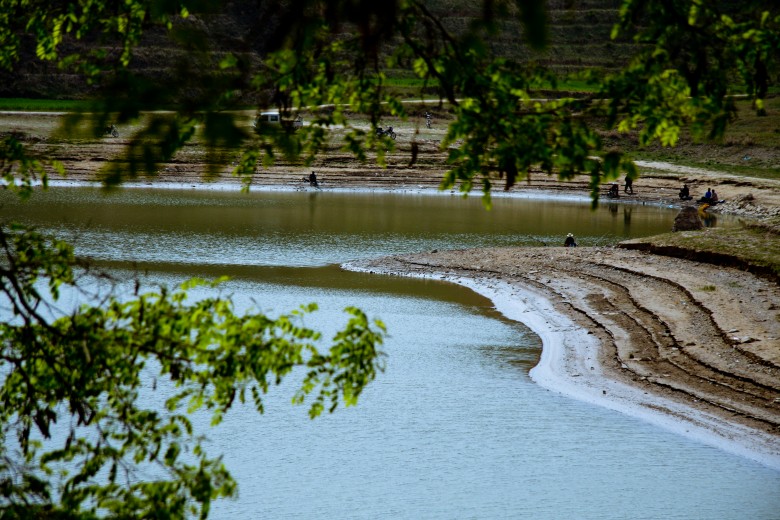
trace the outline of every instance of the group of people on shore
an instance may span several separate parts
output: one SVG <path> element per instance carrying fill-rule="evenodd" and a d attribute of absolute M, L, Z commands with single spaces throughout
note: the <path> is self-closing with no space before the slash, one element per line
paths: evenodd
<path fill-rule="evenodd" d="M 718 195 L 714 189 L 708 188 L 704 196 L 697 201 L 700 203 L 715 204 L 721 202 Z"/>
<path fill-rule="evenodd" d="M 619 198 L 619 186 L 617 182 L 613 182 L 610 186 L 607 193 L 608 198 Z M 627 194 L 634 194 L 633 185 L 633 180 L 628 174 L 624 180 L 624 187 L 623 191 Z"/>
<path fill-rule="evenodd" d="M 720 199 L 714 188 L 708 188 L 704 195 L 696 203 L 712 205 L 725 202 Z M 682 187 L 679 191 L 679 196 L 680 200 L 687 201 L 693 200 L 693 196 L 690 195 L 690 187 L 684 183 Z M 609 198 L 619 198 L 619 185 L 613 181 L 608 189 L 607 194 Z M 576 247 L 577 243 L 572 233 L 568 233 L 564 241 L 564 247 Z M 632 179 L 626 175 L 625 182 L 624 192 L 633 194 Z"/>
<path fill-rule="evenodd" d="M 712 188 L 708 188 L 704 195 L 696 202 L 704 204 L 715 204 L 723 202 L 719 197 L 716 191 Z M 679 193 L 679 198 L 684 201 L 693 200 L 693 198 L 690 194 L 690 190 L 687 184 L 684 184 Z"/>
<path fill-rule="evenodd" d="M 701 203 L 705 203 L 711 205 L 724 202 L 724 201 L 720 199 L 714 188 L 708 188 L 704 195 L 696 202 Z M 618 182 L 612 182 L 609 187 L 607 193 L 607 198 L 620 198 L 620 190 Z M 627 194 L 634 194 L 633 183 L 633 179 L 627 174 L 624 180 L 623 192 Z M 690 194 L 690 189 L 687 184 L 683 184 L 683 185 L 679 192 L 679 198 L 684 201 L 693 200 L 693 198 Z"/>

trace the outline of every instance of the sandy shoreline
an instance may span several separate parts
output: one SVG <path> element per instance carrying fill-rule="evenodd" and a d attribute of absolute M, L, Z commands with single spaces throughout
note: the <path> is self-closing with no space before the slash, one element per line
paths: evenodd
<path fill-rule="evenodd" d="M 120 187 L 131 189 L 193 190 L 239 192 L 243 189 L 240 183 L 215 182 L 211 183 L 177 181 L 160 183 L 152 182 L 124 182 Z M 416 194 L 443 197 L 463 197 L 463 194 L 455 190 L 442 191 L 428 187 L 405 187 L 401 188 L 390 186 L 367 187 L 363 186 L 338 186 L 336 187 L 326 187 L 320 191 L 332 193 L 379 193 Z M 583 202 L 590 202 L 590 198 L 587 194 L 570 192 L 565 193 L 549 190 L 529 191 L 495 192 L 490 195 L 494 199 L 506 198 L 536 200 L 547 200 L 553 198 L 560 201 Z M 272 184 L 268 185 L 251 185 L 250 192 L 317 192 L 318 190 L 305 185 L 296 186 Z M 49 187 L 72 188 L 84 187 L 99 188 L 104 188 L 102 183 L 95 181 L 71 180 L 53 180 L 48 182 Z M 468 197 L 481 198 L 483 193 L 474 191 L 466 195 Z M 629 199 L 624 203 L 633 203 Z M 40 182 L 35 184 L 40 187 Z"/>
<path fill-rule="evenodd" d="M 776 428 L 780 415 L 774 401 L 780 394 L 775 388 L 764 397 L 767 413 L 760 417 L 748 417 L 756 403 L 743 403 L 735 412 L 733 401 L 742 399 L 741 394 L 698 389 L 700 384 L 677 375 L 667 378 L 677 382 L 657 384 L 647 374 L 664 369 L 663 362 L 644 363 L 642 369 L 625 369 L 626 363 L 642 362 L 638 355 L 614 356 L 629 343 L 641 344 L 634 336 L 638 327 L 612 324 L 605 327 L 597 321 L 599 312 L 574 300 L 587 301 L 594 289 L 589 283 L 561 286 L 561 280 L 572 276 L 572 272 L 554 272 L 552 266 L 571 259 L 571 251 L 560 248 L 546 248 L 543 253 L 526 247 L 492 250 L 448 251 L 399 256 L 345 264 L 343 268 L 377 273 L 433 278 L 463 285 L 491 299 L 499 311 L 507 317 L 525 324 L 542 339 L 543 347 L 541 361 L 530 373 L 533 380 L 542 386 L 571 397 L 642 419 L 668 430 L 758 462 L 780 471 L 780 437 Z M 639 264 L 638 253 L 608 248 L 601 251 L 610 264 L 622 256 L 629 263 Z M 542 266 L 546 273 L 540 277 L 516 272 L 539 264 L 539 257 L 532 254 L 551 254 L 551 259 Z M 665 324 L 680 343 L 686 343 L 684 327 L 660 313 Z M 590 256 L 589 248 L 579 248 L 577 263 L 583 261 L 603 270 L 614 269 L 602 262 L 594 263 L 584 257 Z M 721 326 L 741 326 L 744 332 L 750 327 L 749 320 L 737 320 Z M 724 310 L 714 305 L 718 319 Z M 778 376 L 776 371 L 766 375 L 766 380 Z M 666 259 L 653 257 L 654 261 L 666 264 Z M 668 294 L 658 294 L 661 300 L 670 298 Z M 558 278 L 559 283 L 549 283 L 550 278 Z"/>

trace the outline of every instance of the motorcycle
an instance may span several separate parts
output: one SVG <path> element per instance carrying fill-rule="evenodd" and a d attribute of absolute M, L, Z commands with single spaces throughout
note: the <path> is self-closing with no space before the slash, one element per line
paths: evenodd
<path fill-rule="evenodd" d="M 119 133 L 117 127 L 113 124 L 111 124 L 111 125 L 104 128 L 104 133 L 102 134 L 106 137 L 110 137 L 108 136 L 115 138 L 119 137 Z"/>
<path fill-rule="evenodd" d="M 386 130 L 381 127 L 377 127 L 377 136 L 381 137 L 382 136 L 388 136 L 394 140 L 396 139 L 397 135 L 393 130 L 393 126 L 389 126 Z"/>

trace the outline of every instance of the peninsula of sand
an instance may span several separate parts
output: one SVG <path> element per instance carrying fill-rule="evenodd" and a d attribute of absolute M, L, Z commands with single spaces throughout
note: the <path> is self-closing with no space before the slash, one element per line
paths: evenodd
<path fill-rule="evenodd" d="M 547 247 L 439 251 L 383 258 L 348 264 L 344 268 L 387 274 L 428 277 L 460 283 L 492 299 L 497 309 L 510 318 L 522 322 L 542 338 L 543 348 L 540 363 L 530 372 L 533 379 L 541 385 L 577 398 L 645 419 L 663 427 L 780 470 L 780 322 L 776 318 L 780 303 L 778 285 L 743 271 L 617 248 Z"/>
<path fill-rule="evenodd" d="M 650 421 L 659 426 L 780 470 L 780 287 L 775 279 L 763 278 L 741 269 L 614 247 L 518 247 L 500 249 L 432 251 L 345 264 L 343 268 L 390 275 L 431 277 L 464 285 L 490 298 L 505 316 L 523 323 L 542 338 L 543 348 L 540 361 L 530 374 L 540 386 Z M 319 169 L 323 190 L 434 192 L 435 184 L 426 176 L 427 185 L 411 184 L 389 173 L 380 178 Z M 721 211 L 757 218 L 780 213 L 780 186 L 745 184 L 727 191 L 734 202 L 722 206 Z M 635 196 L 623 197 L 620 203 L 682 205 L 676 198 L 676 178 L 646 176 Z M 586 184 L 546 182 L 514 188 L 509 197 L 559 197 L 587 199 Z M 237 189 L 238 182 L 223 177 L 213 184 L 203 183 L 195 176 L 178 174 L 146 185 L 193 189 Z M 309 190 L 302 172 L 276 173 L 253 184 L 256 189 Z M 698 185 L 719 184 L 710 177 Z"/>

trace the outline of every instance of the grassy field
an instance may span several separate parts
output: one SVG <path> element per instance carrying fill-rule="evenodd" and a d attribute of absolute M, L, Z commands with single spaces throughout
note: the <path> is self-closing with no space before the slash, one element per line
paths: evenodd
<path fill-rule="evenodd" d="M 735 228 L 707 228 L 703 230 L 669 233 L 630 241 L 630 244 L 642 244 L 648 246 L 655 253 L 686 257 L 700 261 L 722 265 L 729 265 L 750 270 L 780 281 L 780 235 L 765 228 L 748 225 Z"/>
<path fill-rule="evenodd" d="M 737 116 L 727 129 L 723 138 L 718 141 L 695 141 L 688 135 L 683 135 L 676 147 L 663 147 L 657 145 L 641 149 L 630 136 L 616 136 L 613 132 L 609 135 L 615 139 L 615 144 L 630 151 L 631 155 L 636 159 L 665 161 L 677 164 L 717 170 L 739 175 L 746 175 L 762 178 L 780 180 L 780 97 L 771 97 L 765 101 L 766 116 L 759 116 L 748 101 L 737 101 L 738 111 Z"/>
<path fill-rule="evenodd" d="M 38 111 L 67 112 L 71 112 L 88 110 L 94 105 L 91 102 L 82 100 L 66 100 L 44 99 L 12 98 L 0 98 L 0 110 L 9 111 L 23 111 L 34 112 Z"/>

